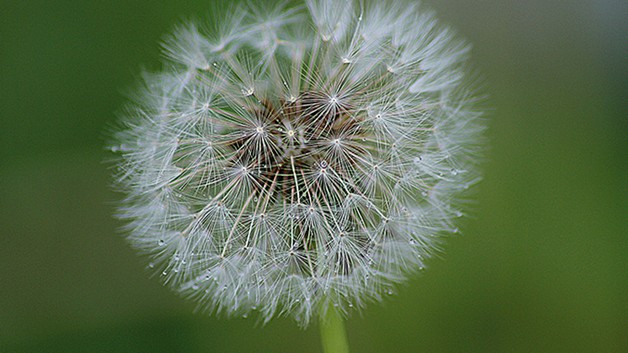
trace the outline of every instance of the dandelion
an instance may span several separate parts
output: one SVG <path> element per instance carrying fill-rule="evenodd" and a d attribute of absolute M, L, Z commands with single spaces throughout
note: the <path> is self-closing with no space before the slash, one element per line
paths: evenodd
<path fill-rule="evenodd" d="M 302 7 L 281 6 L 270 8 L 254 5 L 237 7 L 218 15 L 215 29 L 191 23 L 177 28 L 163 43 L 167 63 L 161 73 L 145 74 L 140 91 L 126 110 L 112 148 L 118 155 L 116 184 L 126 195 L 118 215 L 125 220 L 129 243 L 151 257 L 151 266 L 172 289 L 197 301 L 203 310 L 246 316 L 256 311 L 265 322 L 277 315 L 289 316 L 305 327 L 315 315 L 326 315 L 328 311 L 344 314 L 367 303 L 381 300 L 410 274 L 425 267 L 425 260 L 438 250 L 443 235 L 458 232 L 454 222 L 462 213 L 459 201 L 467 189 L 479 179 L 475 166 L 482 127 L 465 79 L 465 63 L 470 46 L 455 38 L 453 31 L 438 25 L 432 13 L 406 1 L 381 1 L 366 3 L 352 1 L 310 0 Z"/>

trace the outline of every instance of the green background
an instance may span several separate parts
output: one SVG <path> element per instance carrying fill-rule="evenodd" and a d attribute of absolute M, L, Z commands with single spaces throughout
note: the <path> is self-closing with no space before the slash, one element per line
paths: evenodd
<path fill-rule="evenodd" d="M 426 0 L 444 22 L 452 25 L 474 45 L 473 64 L 481 74 L 487 95 L 490 149 L 474 215 L 461 226 L 465 234 L 451 238 L 441 258 L 431 260 L 429 270 L 400 288 L 397 294 L 354 315 L 346 323 L 352 352 L 628 352 L 628 177 L 628 88 L 628 4 L 621 0 L 560 1 L 522 0 Z M 288 319 L 278 319 L 263 327 L 253 319 L 224 319 L 193 312 L 194 304 L 179 299 L 146 271 L 142 261 L 115 231 L 121 225 L 110 216 L 117 196 L 109 190 L 110 171 L 104 162 L 106 131 L 124 101 L 121 92 L 133 85 L 142 66 L 159 69 L 159 39 L 182 19 L 205 16 L 211 7 L 209 1 L 172 0 L 166 1 L 4 0 L 0 4 L 0 352 L 320 352 L 317 325 L 301 331 Z"/>

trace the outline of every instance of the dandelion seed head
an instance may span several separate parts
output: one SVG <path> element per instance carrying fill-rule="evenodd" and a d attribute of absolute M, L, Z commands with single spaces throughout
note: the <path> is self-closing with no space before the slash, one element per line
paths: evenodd
<path fill-rule="evenodd" d="M 139 93 L 133 96 L 111 149 L 118 155 L 116 185 L 126 194 L 119 211 L 131 244 L 150 258 L 150 267 L 174 290 L 197 301 L 202 309 L 247 317 L 255 310 L 265 322 L 278 315 L 289 316 L 306 326 L 319 307 L 332 304 L 344 313 L 382 299 L 410 274 L 424 268 L 426 259 L 439 249 L 444 235 L 460 232 L 454 224 L 463 213 L 461 208 L 464 191 L 479 180 L 477 166 L 483 126 L 472 93 L 465 81 L 468 44 L 456 39 L 451 29 L 438 25 L 432 13 L 403 1 L 359 2 L 355 1 L 310 0 L 302 7 L 277 6 L 273 7 L 241 6 L 216 20 L 215 28 L 193 24 L 180 26 L 164 41 L 165 68 L 161 73 L 145 74 Z"/>

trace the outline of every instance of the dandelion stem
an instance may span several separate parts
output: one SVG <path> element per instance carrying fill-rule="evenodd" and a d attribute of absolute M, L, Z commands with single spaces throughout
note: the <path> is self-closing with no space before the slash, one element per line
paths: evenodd
<path fill-rule="evenodd" d="M 349 348 L 344 323 L 342 318 L 336 309 L 331 305 L 327 310 L 323 309 L 321 310 L 320 323 L 321 337 L 324 353 L 349 353 Z"/>

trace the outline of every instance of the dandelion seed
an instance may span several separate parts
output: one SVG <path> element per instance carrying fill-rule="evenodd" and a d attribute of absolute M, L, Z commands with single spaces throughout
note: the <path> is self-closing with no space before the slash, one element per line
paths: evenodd
<path fill-rule="evenodd" d="M 307 6 L 265 9 L 252 6 L 239 8 L 218 20 L 216 32 L 202 30 L 207 26 L 192 24 L 178 27 L 164 43 L 164 52 L 169 61 L 164 72 L 146 75 L 141 92 L 129 106 L 111 148 L 118 156 L 116 183 L 126 195 L 119 213 L 125 222 L 130 244 L 151 256 L 150 265 L 176 291 L 199 302 L 201 308 L 246 317 L 256 310 L 264 321 L 278 315 L 287 315 L 306 326 L 319 307 L 335 307 L 342 314 L 393 293 L 395 285 L 425 266 L 425 260 L 437 250 L 443 235 L 460 232 L 453 222 L 463 214 L 457 201 L 465 195 L 461 192 L 480 179 L 476 170 L 482 126 L 471 93 L 464 82 L 467 45 L 456 39 L 451 30 L 439 26 L 430 12 L 404 1 L 357 1 L 307 0 Z"/>

